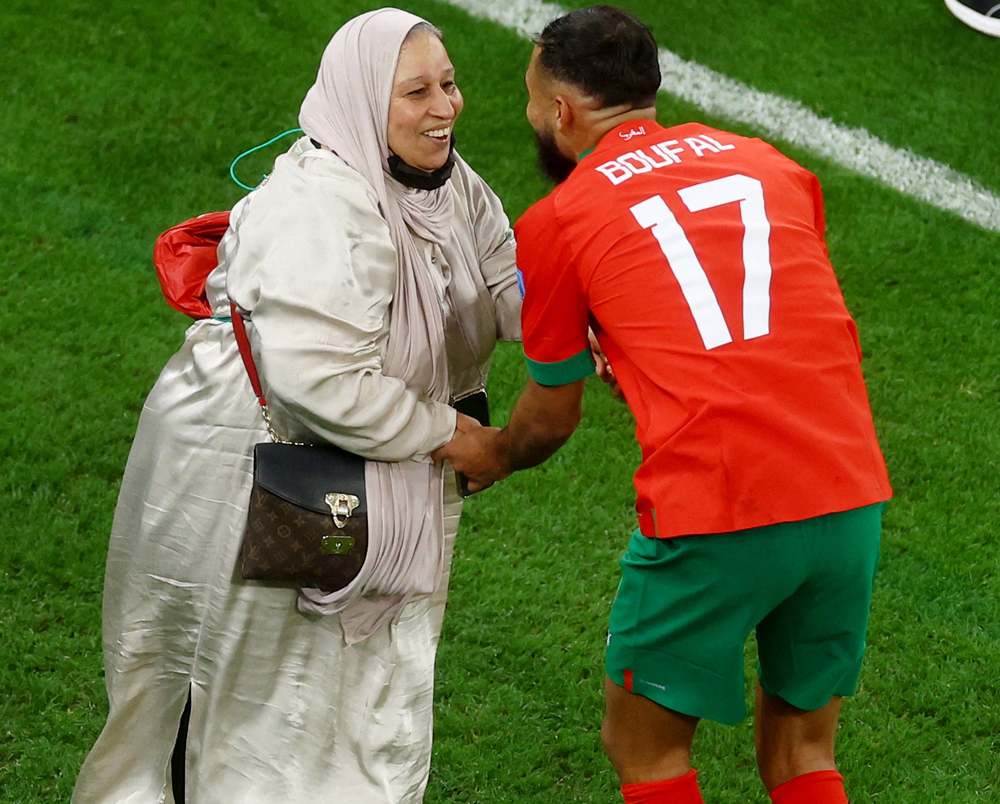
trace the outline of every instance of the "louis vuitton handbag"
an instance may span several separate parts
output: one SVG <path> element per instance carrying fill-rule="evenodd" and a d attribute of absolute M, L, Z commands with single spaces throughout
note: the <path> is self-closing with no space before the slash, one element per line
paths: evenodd
<path fill-rule="evenodd" d="M 254 451 L 254 475 L 246 529 L 240 559 L 242 578 L 250 580 L 290 582 L 331 592 L 344 588 L 358 575 L 366 558 L 368 547 L 367 502 L 365 488 L 365 459 L 331 445 L 308 445 L 281 441 L 273 430 L 242 317 L 233 303 L 231 316 L 240 352 L 272 441 L 256 444 Z"/>

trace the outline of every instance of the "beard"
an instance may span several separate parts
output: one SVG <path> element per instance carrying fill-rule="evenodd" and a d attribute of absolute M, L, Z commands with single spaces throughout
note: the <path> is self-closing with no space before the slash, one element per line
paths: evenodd
<path fill-rule="evenodd" d="M 537 155 L 537 164 L 539 169 L 556 184 L 562 183 L 572 172 L 575 168 L 577 163 L 563 154 L 559 151 L 551 132 L 536 132 L 535 136 Z"/>

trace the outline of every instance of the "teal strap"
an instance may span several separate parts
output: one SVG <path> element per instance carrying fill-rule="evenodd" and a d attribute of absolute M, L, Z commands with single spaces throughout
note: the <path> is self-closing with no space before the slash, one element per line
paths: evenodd
<path fill-rule="evenodd" d="M 214 320 L 226 323 L 231 323 L 232 319 L 229 317 L 223 317 L 214 315 L 210 317 Z"/>
<path fill-rule="evenodd" d="M 248 190 L 252 190 L 256 188 L 243 184 L 236 176 L 234 170 L 237 163 L 247 156 L 259 150 L 268 146 L 284 137 L 294 133 L 302 132 L 302 128 L 297 128 L 286 131 L 266 142 L 248 150 L 236 157 L 231 164 L 230 169 L 230 175 L 234 182 L 242 188 Z M 263 174 L 262 179 L 266 178 L 267 174 Z"/>
<path fill-rule="evenodd" d="M 539 384 L 547 386 L 557 386 L 570 384 L 586 377 L 594 372 L 595 366 L 591 350 L 587 347 L 572 357 L 562 361 L 548 363 L 535 361 L 525 356 L 529 376 Z"/>

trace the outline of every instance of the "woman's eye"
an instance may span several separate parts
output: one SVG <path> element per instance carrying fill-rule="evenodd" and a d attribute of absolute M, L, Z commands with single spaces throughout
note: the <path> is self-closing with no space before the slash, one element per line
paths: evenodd
<path fill-rule="evenodd" d="M 409 92 L 407 94 L 408 97 L 418 97 L 422 95 L 426 92 L 426 88 L 421 87 L 421 88 L 416 89 Z"/>
<path fill-rule="evenodd" d="M 450 82 L 446 82 L 442 85 L 445 92 L 450 94 L 457 88 L 457 84 L 453 81 L 448 81 Z"/>

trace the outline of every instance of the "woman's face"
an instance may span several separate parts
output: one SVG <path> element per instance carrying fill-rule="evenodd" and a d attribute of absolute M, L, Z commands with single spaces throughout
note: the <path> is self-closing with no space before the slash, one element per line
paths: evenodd
<path fill-rule="evenodd" d="M 389 109 L 387 137 L 389 148 L 406 163 L 426 171 L 433 171 L 444 165 L 449 155 L 453 124 L 463 108 L 464 101 L 454 79 L 455 72 L 442 42 L 430 32 L 418 32 L 402 46 L 394 77 Z"/>

